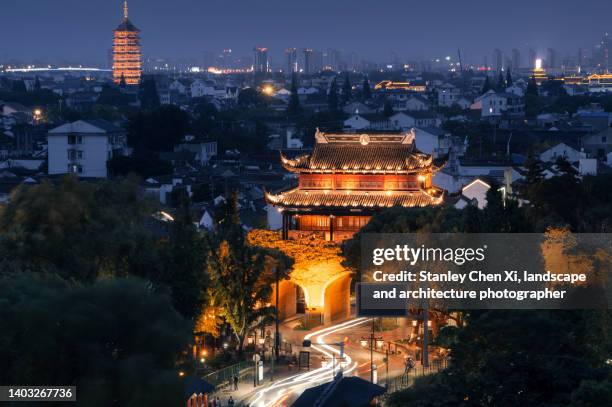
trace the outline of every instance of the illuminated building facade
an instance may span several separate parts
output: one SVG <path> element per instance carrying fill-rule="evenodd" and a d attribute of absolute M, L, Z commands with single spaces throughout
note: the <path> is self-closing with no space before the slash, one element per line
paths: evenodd
<path fill-rule="evenodd" d="M 407 82 L 396 82 L 388 80 L 383 80 L 375 85 L 374 88 L 375 90 L 390 91 L 399 90 L 403 91 L 421 93 L 426 92 L 426 85 L 422 84 L 413 83 Z"/>
<path fill-rule="evenodd" d="M 415 145 L 413 132 L 398 134 L 328 134 L 317 131 L 313 153 L 292 159 L 281 156 L 282 164 L 287 170 L 298 174 L 299 182 L 297 188 L 275 195 L 267 193 L 266 198 L 269 203 L 279 208 L 283 216 L 283 238 L 288 239 L 291 234 L 317 233 L 332 241 L 340 241 L 350 237 L 368 222 L 373 213 L 394 206 L 409 208 L 436 205 L 442 202 L 443 191 L 432 184 L 432 174 L 442 167 L 433 163 L 433 156 L 418 151 Z"/>
<path fill-rule="evenodd" d="M 297 49 L 295 48 L 288 48 L 285 50 L 286 58 L 286 64 L 287 62 L 286 72 L 289 76 L 290 74 L 298 72 Z"/>
<path fill-rule="evenodd" d="M 548 80 L 549 79 L 545 69 L 543 68 L 542 64 L 542 60 L 538 58 L 538 59 L 535 60 L 535 66 L 532 72 L 532 76 L 535 80 L 538 85 L 541 85 L 541 83 Z"/>
<path fill-rule="evenodd" d="M 259 73 L 266 73 L 270 71 L 268 56 L 268 49 L 261 47 L 255 47 L 254 50 L 254 63 L 253 68 L 254 72 Z"/>
<path fill-rule="evenodd" d="M 127 0 L 125 0 L 123 8 L 123 18 L 118 27 L 114 30 L 113 51 L 113 78 L 115 83 L 119 84 L 123 79 L 127 85 L 136 85 L 140 83 L 141 75 L 141 57 L 140 30 L 133 25 L 128 18 L 128 9 Z"/>

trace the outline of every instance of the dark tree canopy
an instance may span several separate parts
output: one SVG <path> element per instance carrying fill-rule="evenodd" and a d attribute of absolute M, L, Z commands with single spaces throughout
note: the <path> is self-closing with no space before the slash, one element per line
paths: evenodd
<path fill-rule="evenodd" d="M 339 107 L 338 94 L 338 88 L 336 80 L 336 78 L 334 78 L 331 83 L 328 93 L 328 107 L 330 111 L 337 111 Z"/>
<path fill-rule="evenodd" d="M 91 407 L 117 407 L 147 405 L 154 406 L 183 405 L 183 385 L 178 375 L 177 356 L 188 344 L 191 327 L 172 306 L 169 297 L 152 292 L 145 282 L 132 279 L 115 279 L 82 286 L 70 284 L 54 276 L 25 273 L 17 275 L 0 275 L 0 351 L 0 382 L 24 385 L 74 385 L 78 387 L 77 405 Z"/>
<path fill-rule="evenodd" d="M 163 106 L 155 110 L 148 112 L 140 112 L 131 118 L 128 127 L 128 142 L 131 147 L 138 151 L 172 151 L 174 146 L 189 132 L 190 126 L 190 117 L 186 112 L 175 106 Z"/>

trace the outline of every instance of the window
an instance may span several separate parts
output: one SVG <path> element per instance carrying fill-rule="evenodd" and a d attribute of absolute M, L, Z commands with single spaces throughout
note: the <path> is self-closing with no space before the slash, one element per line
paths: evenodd
<path fill-rule="evenodd" d="M 82 136 L 78 135 L 69 135 L 68 138 L 68 144 L 74 145 L 75 144 L 82 144 Z"/>
<path fill-rule="evenodd" d="M 71 160 L 82 159 L 83 157 L 83 151 L 79 150 L 72 149 L 68 149 L 67 151 L 68 155 L 68 159 Z"/>
<path fill-rule="evenodd" d="M 605 135 L 601 137 L 601 143 L 607 143 L 607 135 L 606 137 Z"/>

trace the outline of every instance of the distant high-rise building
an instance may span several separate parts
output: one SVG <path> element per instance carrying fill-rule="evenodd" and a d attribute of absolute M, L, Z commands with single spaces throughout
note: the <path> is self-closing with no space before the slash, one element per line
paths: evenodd
<path fill-rule="evenodd" d="M 546 60 L 548 69 L 549 68 L 557 68 L 558 66 L 558 59 L 556 50 L 548 47 L 547 51 L 547 55 Z"/>
<path fill-rule="evenodd" d="M 519 70 L 521 66 L 521 59 L 520 50 L 516 48 L 512 50 L 512 69 L 515 71 Z"/>
<path fill-rule="evenodd" d="M 587 49 L 583 48 L 579 48 L 578 53 L 578 58 L 577 63 L 579 67 L 584 67 L 588 65 L 588 62 Z"/>
<path fill-rule="evenodd" d="M 603 69 L 608 70 L 612 67 L 612 38 L 610 38 L 609 33 L 606 32 L 600 43 L 596 48 L 597 53 L 596 58 L 596 63 L 599 67 Z"/>
<path fill-rule="evenodd" d="M 288 48 L 285 50 L 286 58 L 286 71 L 288 75 L 298 72 L 297 50 L 296 48 Z"/>
<path fill-rule="evenodd" d="M 202 57 L 202 63 L 204 68 L 208 68 L 214 65 L 214 56 L 213 52 L 209 51 L 204 51 Z"/>
<path fill-rule="evenodd" d="M 501 50 L 496 48 L 493 52 L 493 60 L 494 68 L 497 72 L 501 72 L 503 67 L 503 54 Z"/>
<path fill-rule="evenodd" d="M 113 51 L 113 76 L 114 82 L 119 84 L 123 79 L 127 85 L 134 85 L 139 84 L 141 77 L 141 68 L 142 64 L 141 57 L 140 30 L 133 25 L 128 18 L 128 7 L 127 0 L 124 0 L 123 13 L 123 18 L 119 26 L 114 30 Z"/>
<path fill-rule="evenodd" d="M 323 68 L 323 53 L 322 51 L 314 50 L 312 54 L 312 60 L 311 65 L 312 63 L 311 71 L 314 72 L 318 72 L 322 70 Z"/>
<path fill-rule="evenodd" d="M 216 63 L 218 67 L 224 69 L 233 68 L 234 66 L 234 62 L 233 58 L 232 49 L 228 48 L 224 48 L 218 55 Z"/>
<path fill-rule="evenodd" d="M 254 61 L 253 68 L 255 72 L 261 73 L 265 73 L 269 72 L 268 49 L 263 47 L 254 47 Z"/>
<path fill-rule="evenodd" d="M 312 62 L 313 64 L 312 58 L 313 50 L 308 48 L 307 48 L 303 50 L 304 60 L 304 66 L 303 70 L 306 75 L 310 74 L 312 69 Z"/>
<path fill-rule="evenodd" d="M 528 67 L 531 69 L 534 69 L 535 67 L 537 56 L 537 55 L 536 51 L 530 48 L 529 51 L 529 63 Z"/>

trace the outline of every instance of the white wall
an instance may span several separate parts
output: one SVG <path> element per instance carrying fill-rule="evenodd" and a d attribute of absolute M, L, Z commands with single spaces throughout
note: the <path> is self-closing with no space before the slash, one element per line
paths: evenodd
<path fill-rule="evenodd" d="M 580 157 L 580 152 L 574 149 L 563 143 L 561 143 L 547 150 L 540 154 L 540 160 L 544 162 L 555 162 L 558 157 L 565 157 L 568 161 L 573 162 L 579 161 Z"/>
<path fill-rule="evenodd" d="M 84 177 L 107 178 L 107 162 L 109 158 L 109 149 L 108 136 L 101 134 L 80 134 L 82 140 L 81 144 L 68 145 L 68 135 L 48 135 L 48 172 L 50 175 L 57 174 L 67 174 L 69 161 L 82 166 L 82 173 L 76 175 Z M 68 160 L 68 149 L 78 150 L 82 151 L 82 159 Z"/>

